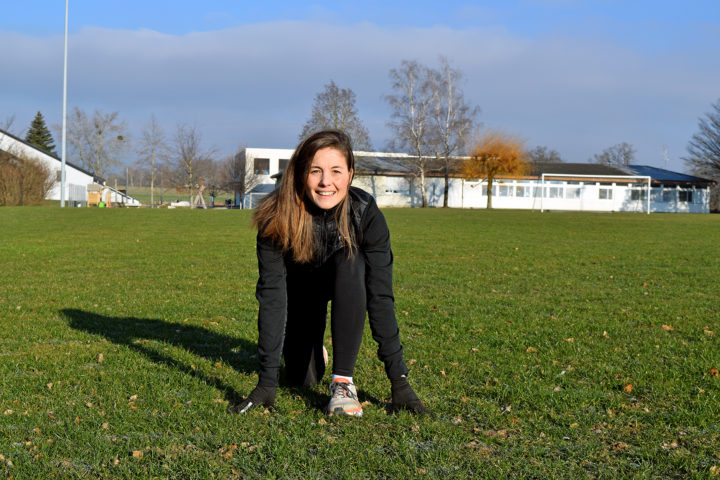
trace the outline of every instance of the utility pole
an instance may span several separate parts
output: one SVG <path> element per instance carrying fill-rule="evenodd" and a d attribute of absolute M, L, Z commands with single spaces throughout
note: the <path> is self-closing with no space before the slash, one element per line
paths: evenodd
<path fill-rule="evenodd" d="M 65 0 L 65 23 L 64 46 L 64 63 L 63 86 L 63 102 L 62 125 L 62 136 L 61 159 L 61 201 L 60 206 L 65 208 L 66 186 L 66 143 L 67 91 L 68 37 L 68 8 L 69 0 Z"/>

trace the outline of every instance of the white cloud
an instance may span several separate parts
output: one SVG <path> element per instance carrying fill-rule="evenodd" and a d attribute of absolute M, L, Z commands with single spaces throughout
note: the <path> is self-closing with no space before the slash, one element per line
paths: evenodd
<path fill-rule="evenodd" d="M 390 113 L 381 97 L 389 92 L 388 70 L 411 58 L 433 65 L 441 53 L 466 74 L 465 96 L 483 109 L 481 120 L 485 125 L 500 127 L 528 138 L 529 145 L 543 144 L 559 150 L 568 161 L 583 161 L 608 146 L 625 140 L 637 146 L 639 162 L 661 165 L 661 145 L 668 145 L 671 156 L 680 157 L 699 117 L 720 94 L 715 83 L 720 67 L 710 62 L 712 45 L 697 44 L 693 50 L 648 56 L 631 47 L 596 38 L 569 36 L 519 37 L 501 29 L 452 29 L 443 27 L 390 29 L 370 24 L 332 25 L 315 22 L 276 22 L 177 36 L 145 30 L 135 31 L 86 28 L 70 38 L 69 105 L 118 112 L 137 131 L 154 113 L 170 132 L 178 122 L 198 125 L 205 139 L 223 152 L 230 152 L 240 141 L 256 146 L 293 147 L 302 124 L 309 115 L 313 97 L 331 79 L 357 93 L 359 111 L 379 149 L 389 137 L 384 125 Z M 39 38 L 0 32 L 0 43 L 14 46 L 4 52 L 0 100 L 8 115 L 17 114 L 16 127 L 29 123 L 35 111 L 41 109 L 51 123 L 59 123 L 62 79 L 62 37 Z M 670 167 L 683 169 L 680 161 L 674 161 Z"/>

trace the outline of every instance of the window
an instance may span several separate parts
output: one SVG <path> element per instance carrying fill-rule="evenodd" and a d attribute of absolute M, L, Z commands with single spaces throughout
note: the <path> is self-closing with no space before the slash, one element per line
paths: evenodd
<path fill-rule="evenodd" d="M 519 197 L 529 197 L 531 193 L 531 191 L 530 187 L 526 186 L 522 186 L 518 185 L 517 187 L 516 185 L 516 196 Z"/>
<path fill-rule="evenodd" d="M 57 170 L 56 173 L 56 180 L 57 182 L 61 182 L 62 181 L 61 176 L 62 176 L 62 172 L 61 170 Z"/>
<path fill-rule="evenodd" d="M 254 173 L 257 175 L 265 175 L 269 174 L 269 158 L 254 158 Z"/>
<path fill-rule="evenodd" d="M 647 199 L 647 190 L 633 189 L 631 191 L 631 200 L 643 200 Z"/>
<path fill-rule="evenodd" d="M 487 196 L 487 185 L 485 184 L 483 184 L 482 189 L 482 196 Z M 493 185 L 492 191 L 492 195 L 495 196 L 497 195 L 497 185 Z"/>
<path fill-rule="evenodd" d="M 566 191 L 566 198 L 571 199 L 577 199 L 581 197 L 581 188 L 579 187 L 571 187 L 569 186 Z"/>
<path fill-rule="evenodd" d="M 612 192 L 613 192 L 611 188 L 601 188 L 603 187 L 599 188 L 599 199 L 607 200 L 611 200 L 612 198 Z"/>
<path fill-rule="evenodd" d="M 498 196 L 503 197 L 513 196 L 512 195 L 512 186 L 508 185 L 501 184 L 499 187 L 498 192 Z"/>
<path fill-rule="evenodd" d="M 410 184 L 408 179 L 404 177 L 387 177 L 385 181 L 385 194 L 397 194 L 410 195 Z"/>
<path fill-rule="evenodd" d="M 547 197 L 550 198 L 563 198 L 563 188 L 561 187 L 550 187 L 545 190 L 548 192 Z"/>
<path fill-rule="evenodd" d="M 662 202 L 668 203 L 673 202 L 674 202 L 675 198 L 675 193 L 674 189 L 663 189 L 662 196 Z"/>
<path fill-rule="evenodd" d="M 279 169 L 280 172 L 284 172 L 288 165 L 290 160 L 288 159 L 279 159 L 278 165 Z"/>
<path fill-rule="evenodd" d="M 678 200 L 679 202 L 692 203 L 693 199 L 693 194 L 692 190 L 684 190 L 684 189 L 678 191 Z"/>

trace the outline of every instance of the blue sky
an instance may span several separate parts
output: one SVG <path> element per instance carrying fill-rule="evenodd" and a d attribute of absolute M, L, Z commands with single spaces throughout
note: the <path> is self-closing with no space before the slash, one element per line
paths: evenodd
<path fill-rule="evenodd" d="M 636 147 L 638 163 L 663 167 L 666 147 L 669 169 L 682 170 L 685 147 L 701 116 L 720 96 L 720 2 L 527 0 L 487 2 L 439 1 L 292 2 L 184 1 L 109 1 L 71 0 L 68 104 L 88 110 L 118 111 L 136 137 L 153 113 L 170 136 L 178 124 L 194 124 L 203 134 L 204 142 L 224 157 L 241 143 L 251 146 L 292 148 L 312 106 L 313 97 L 331 80 L 356 92 L 359 112 L 378 150 L 390 139 L 386 125 L 390 111 L 382 96 L 391 93 L 388 72 L 404 59 L 415 59 L 432 66 L 442 54 L 464 73 L 466 98 L 483 109 L 479 119 L 486 128 L 500 128 L 527 138 L 528 146 L 545 145 L 559 151 L 565 160 L 583 162 L 606 147 L 625 141 Z M 55 125 L 61 121 L 63 0 L 26 2 L 6 2 L 0 22 L 0 43 L 6 46 L 0 80 L 0 122 L 14 114 L 13 132 L 21 135 L 38 109 Z"/>

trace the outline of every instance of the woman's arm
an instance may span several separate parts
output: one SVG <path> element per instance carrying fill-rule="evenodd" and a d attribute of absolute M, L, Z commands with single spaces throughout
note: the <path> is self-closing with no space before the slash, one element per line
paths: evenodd
<path fill-rule="evenodd" d="M 372 197 L 367 206 L 361 222 L 362 234 L 362 242 L 360 249 L 365 258 L 366 264 L 366 278 L 367 306 L 369 321 L 373 337 L 378 344 L 378 356 L 385 364 L 385 369 L 389 378 L 398 378 L 409 373 L 403 359 L 403 349 L 399 339 L 399 330 L 397 320 L 395 316 L 392 269 L 393 265 L 393 256 L 390 244 L 390 233 L 383 215 Z"/>
<path fill-rule="evenodd" d="M 258 385 L 268 387 L 277 387 L 278 381 L 287 311 L 286 272 L 283 256 L 280 251 L 269 238 L 257 236 L 257 252 L 259 276 L 256 289 L 256 297 L 259 303 L 258 322 L 258 355 L 260 366 L 259 380 Z"/>

